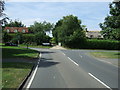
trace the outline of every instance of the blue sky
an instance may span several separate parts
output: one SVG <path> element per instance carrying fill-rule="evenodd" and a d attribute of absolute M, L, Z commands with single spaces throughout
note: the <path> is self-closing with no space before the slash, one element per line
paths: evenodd
<path fill-rule="evenodd" d="M 44 20 L 52 23 L 56 23 L 59 20 L 64 16 L 72 14 L 76 16 L 81 20 L 82 20 L 82 25 L 86 25 L 89 31 L 90 30 L 100 30 L 99 26 L 98 24 L 104 21 L 104 19 L 109 13 L 109 3 L 111 2 L 6 2 L 6 8 L 5 12 L 8 16 L 8 17 L 12 19 L 12 20 L 17 19 L 21 21 L 27 26 L 28 26 L 34 23 L 34 21 L 40 21 L 40 22 L 44 21 Z"/>

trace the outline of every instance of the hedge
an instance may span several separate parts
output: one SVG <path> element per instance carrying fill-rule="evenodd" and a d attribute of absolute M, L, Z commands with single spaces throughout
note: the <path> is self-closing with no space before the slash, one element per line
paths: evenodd
<path fill-rule="evenodd" d="M 82 43 L 77 42 L 79 43 L 75 43 L 77 49 L 100 49 L 113 50 L 120 50 L 120 42 L 119 41 L 109 40 L 103 40 L 91 39 L 87 39 L 86 42 Z M 66 46 L 71 48 L 72 48 L 72 46 Z M 73 46 L 73 48 L 75 48 L 74 45 Z"/>
<path fill-rule="evenodd" d="M 107 40 L 96 40 L 92 39 L 94 40 L 90 39 L 92 40 L 88 39 L 86 42 L 86 43 L 83 48 L 90 49 L 101 49 L 114 50 L 120 50 L 119 45 L 120 42 L 119 41 Z"/>

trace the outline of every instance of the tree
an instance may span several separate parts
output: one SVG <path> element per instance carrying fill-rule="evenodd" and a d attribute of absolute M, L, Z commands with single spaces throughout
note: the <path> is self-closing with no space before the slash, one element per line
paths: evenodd
<path fill-rule="evenodd" d="M 23 43 L 23 34 L 21 32 L 17 32 L 13 38 L 12 37 L 12 42 L 19 44 Z"/>
<path fill-rule="evenodd" d="M 105 19 L 104 23 L 100 23 L 100 28 L 101 26 L 102 30 L 101 32 L 105 39 L 111 39 L 116 40 L 120 40 L 120 1 L 118 2 L 113 2 L 109 5 L 110 11 L 110 15 L 108 15 Z"/>
<path fill-rule="evenodd" d="M 12 21 L 12 19 L 9 23 L 5 24 L 5 27 L 25 27 L 24 23 L 23 25 L 21 21 L 17 20 Z"/>
<path fill-rule="evenodd" d="M 81 24 L 81 20 L 78 19 L 78 17 L 71 15 L 67 16 L 64 16 L 62 20 L 61 18 L 56 24 L 54 29 L 53 30 L 53 35 L 56 42 L 56 43 L 60 42 L 65 46 L 66 46 L 73 47 L 71 46 L 77 47 L 77 44 L 74 43 L 81 43 L 81 39 L 83 42 L 85 39 L 85 35 L 84 30 Z M 76 37 L 77 36 L 79 37 Z"/>
<path fill-rule="evenodd" d="M 9 42 L 10 42 L 12 37 L 6 32 L 4 31 L 2 35 L 2 39 L 4 43 Z"/>
<path fill-rule="evenodd" d="M 0 2 L 0 26 L 2 26 L 2 25 L 7 23 L 7 21 L 6 20 L 10 18 L 6 17 L 6 15 L 3 11 L 5 10 L 5 2 L 2 0 Z"/>
<path fill-rule="evenodd" d="M 43 34 L 45 33 L 39 32 L 35 34 L 35 41 L 37 44 L 38 45 L 42 45 L 42 44 L 45 40 L 45 36 L 47 35 Z"/>
<path fill-rule="evenodd" d="M 45 21 L 43 22 L 39 22 L 35 21 L 34 24 L 35 25 L 30 25 L 29 30 L 32 34 L 33 33 L 44 32 L 44 33 L 48 31 L 52 30 L 53 26 L 54 25 L 50 23 Z"/>

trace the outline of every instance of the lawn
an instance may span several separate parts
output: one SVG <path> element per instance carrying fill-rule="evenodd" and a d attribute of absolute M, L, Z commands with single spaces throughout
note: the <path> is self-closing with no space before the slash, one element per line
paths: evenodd
<path fill-rule="evenodd" d="M 118 59 L 120 56 L 120 52 L 91 52 L 90 54 L 96 57 L 100 58 L 104 58 L 109 59 L 109 58 L 114 59 Z"/>
<path fill-rule="evenodd" d="M 16 62 L 3 62 L 2 65 L 2 72 L 0 74 L 2 73 L 2 88 L 18 88 L 18 87 L 21 83 L 31 70 L 31 69 L 33 65 L 33 63 L 29 64 L 31 63 L 26 63 L 18 62 L 20 63 Z M 4 59 L 15 58 L 19 58 L 30 59 L 37 58 L 39 54 L 39 52 L 34 50 L 24 48 L 13 46 L 3 46 L 1 47 L 2 51 L 2 58 Z"/>
<path fill-rule="evenodd" d="M 19 47 L 13 46 L 2 46 L 2 58 L 37 58 L 37 57 L 39 53 L 38 51 L 33 50 Z"/>
<path fill-rule="evenodd" d="M 27 76 L 29 72 L 30 72 L 33 65 L 33 64 L 28 63 L 30 64 L 26 63 L 15 63 L 11 62 L 13 63 L 3 63 L 2 66 L 2 86 L 3 90 L 5 88 L 18 88 L 19 86 L 26 76 L 26 74 Z"/>
<path fill-rule="evenodd" d="M 53 46 L 48 46 L 36 45 L 28 45 L 28 47 L 37 48 L 51 48 Z M 21 44 L 18 46 L 23 47 L 27 47 L 27 45 Z"/>

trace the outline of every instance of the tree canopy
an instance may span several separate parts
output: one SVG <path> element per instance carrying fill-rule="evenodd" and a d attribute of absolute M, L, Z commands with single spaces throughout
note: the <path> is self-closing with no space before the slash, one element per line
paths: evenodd
<path fill-rule="evenodd" d="M 5 20 L 9 19 L 4 12 L 5 8 L 5 2 L 2 0 L 0 0 L 0 25 L 7 23 L 7 21 Z"/>
<path fill-rule="evenodd" d="M 77 16 L 69 15 L 70 16 L 65 16 L 57 22 L 54 29 L 53 30 L 53 35 L 56 43 L 60 42 L 64 45 L 68 46 L 72 46 L 76 44 L 74 43 L 80 43 L 85 38 L 85 34 L 83 28 L 81 24 L 81 20 L 79 20 Z"/>
<path fill-rule="evenodd" d="M 104 23 L 100 23 L 100 28 L 101 26 L 102 30 L 101 32 L 105 39 L 109 39 L 120 40 L 120 1 L 118 2 L 114 2 L 109 5 L 110 11 L 109 13 L 111 14 L 109 15 L 105 18 Z"/>
<path fill-rule="evenodd" d="M 52 30 L 53 26 L 54 25 L 50 23 L 45 21 L 43 22 L 39 22 L 35 21 L 34 24 L 35 25 L 30 25 L 29 30 L 32 34 L 33 33 L 44 32 L 42 33 Z"/>
<path fill-rule="evenodd" d="M 25 27 L 25 26 L 21 21 L 17 20 L 12 21 L 12 19 L 9 23 L 5 24 L 5 28 L 6 26 L 9 27 Z"/>

